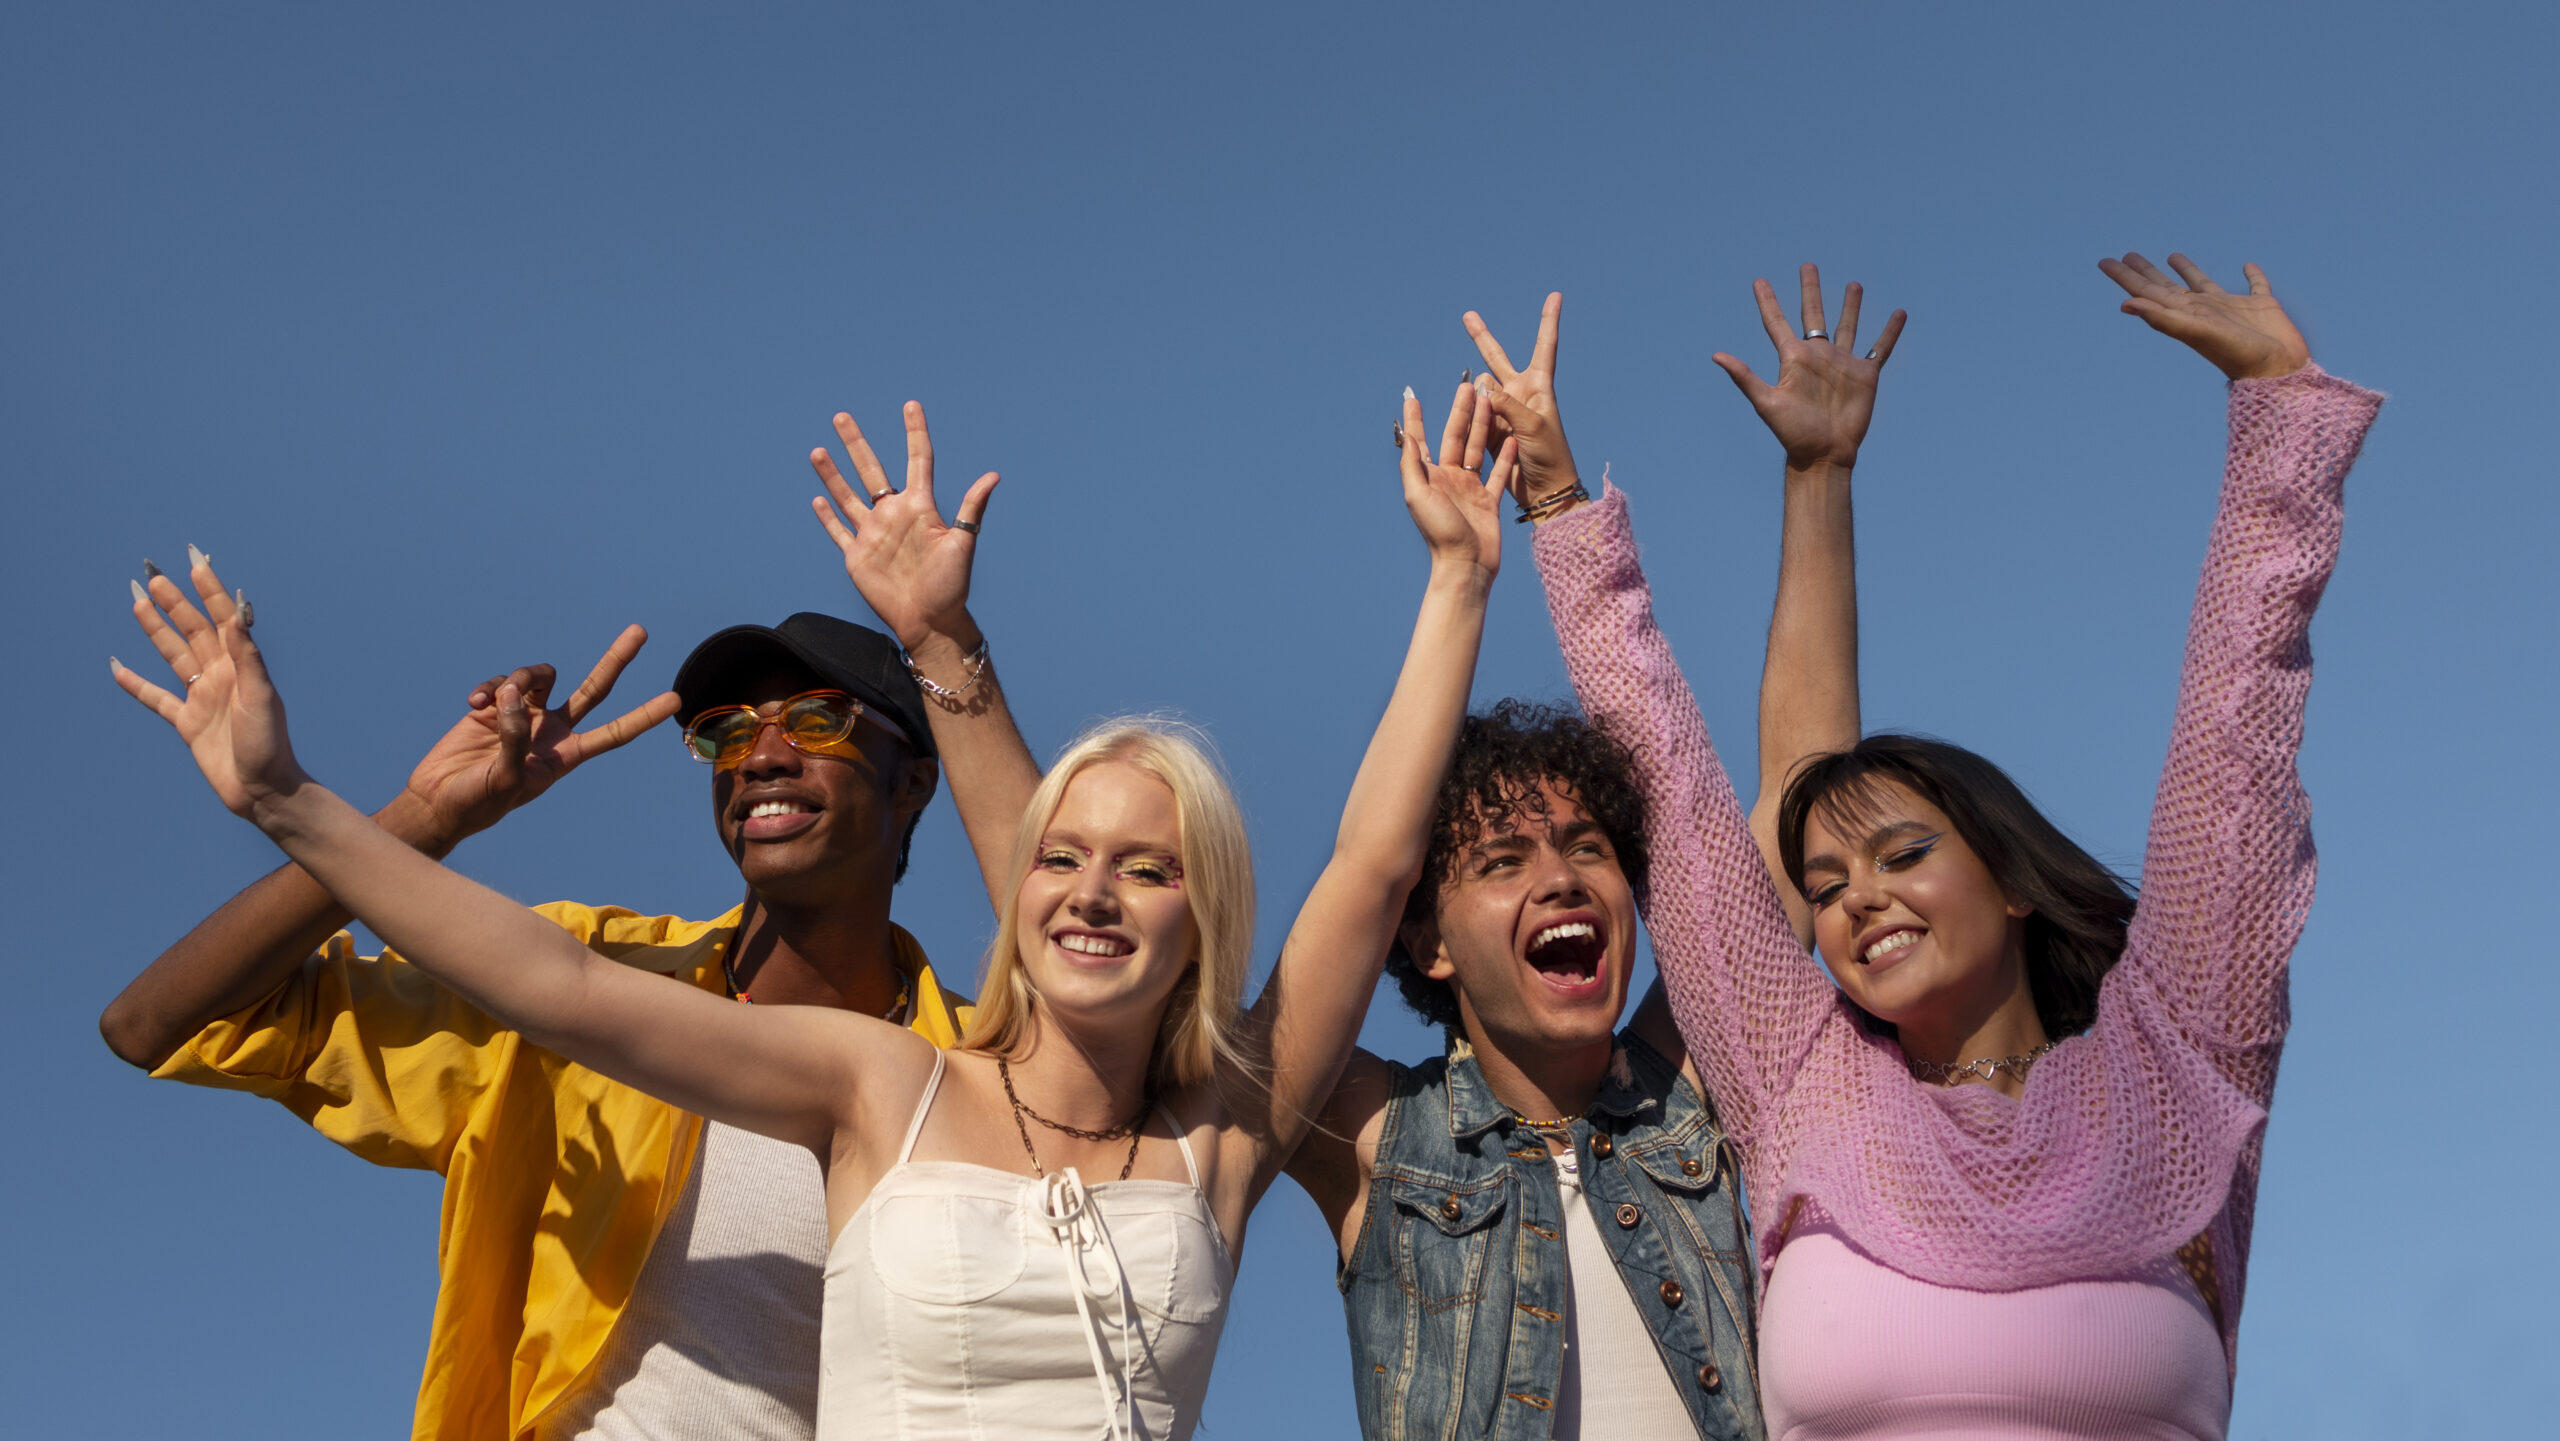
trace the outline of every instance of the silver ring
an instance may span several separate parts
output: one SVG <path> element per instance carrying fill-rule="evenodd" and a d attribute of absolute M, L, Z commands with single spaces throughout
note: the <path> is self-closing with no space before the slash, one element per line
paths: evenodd
<path fill-rule="evenodd" d="M 875 505 L 881 502 L 893 494 L 893 490 L 885 488 L 881 491 L 868 493 L 868 500 Z"/>
<path fill-rule="evenodd" d="M 980 532 L 980 522 L 963 519 L 955 519 L 951 528 L 974 535 Z"/>
<path fill-rule="evenodd" d="M 191 687 L 201 679 L 201 672 L 197 675 L 188 677 L 181 684 Z"/>
<path fill-rule="evenodd" d="M 1817 328 L 1805 330 L 1803 337 L 1806 341 L 1826 340 L 1830 338 L 1826 331 Z"/>
<path fill-rule="evenodd" d="M 1880 359 L 1877 349 L 1873 348 L 1866 352 L 1864 358 L 1871 361 L 1876 361 Z"/>

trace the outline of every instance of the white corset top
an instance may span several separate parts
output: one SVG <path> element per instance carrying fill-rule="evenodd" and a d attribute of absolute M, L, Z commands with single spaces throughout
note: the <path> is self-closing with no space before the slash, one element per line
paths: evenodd
<path fill-rule="evenodd" d="M 909 1160 L 944 1070 L 939 1056 L 895 1164 L 835 1239 L 825 1269 L 818 1441 L 878 1437 L 915 1441 L 1001 1436 L 1007 1441 L 1096 1436 L 1171 1441 L 1190 1436 L 1205 1396 L 1234 1270 L 1201 1190 L 1191 1147 L 1174 1127 L 1192 1183 L 1136 1179 L 1088 1186 L 1072 1167 L 1042 1180 L 968 1163 Z"/>

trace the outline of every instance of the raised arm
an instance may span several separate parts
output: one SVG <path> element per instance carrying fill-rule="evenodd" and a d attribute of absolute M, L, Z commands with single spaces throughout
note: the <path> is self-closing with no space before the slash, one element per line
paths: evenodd
<path fill-rule="evenodd" d="M 1860 736 L 1852 474 L 1872 415 L 1880 372 L 1898 340 L 1906 315 L 1898 310 L 1889 317 L 1873 348 L 1862 356 L 1855 350 L 1863 288 L 1853 281 L 1845 289 L 1836 332 L 1828 328 L 1818 268 L 1809 262 L 1800 268 L 1802 332 L 1789 325 L 1768 281 L 1753 282 L 1760 313 L 1780 359 L 1777 381 L 1765 384 L 1739 358 L 1721 351 L 1713 355 L 1784 448 L 1783 511 L 1779 573 L 1759 699 L 1758 794 L 1750 813 L 1751 830 L 1800 942 L 1811 943 L 1811 910 L 1784 873 L 1775 831 L 1778 806 L 1789 778 L 1807 758 L 1850 748 Z"/>
<path fill-rule="evenodd" d="M 903 408 L 908 454 L 906 487 L 897 490 L 850 414 L 838 413 L 833 422 L 862 488 L 859 495 L 826 449 L 812 450 L 810 460 L 829 495 L 812 499 L 813 510 L 842 554 L 847 573 L 867 603 L 907 652 L 928 701 L 935 748 L 994 908 L 1002 909 L 1016 830 L 1042 775 L 1008 707 L 987 643 L 967 606 L 978 533 L 1000 476 L 990 471 L 965 492 L 952 524 L 942 522 L 934 496 L 932 444 L 923 409 L 911 401 Z"/>
<path fill-rule="evenodd" d="M 1242 1143 L 1255 1147 L 1251 1196 L 1257 1198 L 1294 1151 L 1349 1058 L 1404 904 L 1424 862 L 1437 791 L 1465 713 L 1483 630 L 1486 603 L 1500 563 L 1500 499 L 1512 476 L 1517 443 L 1504 443 L 1487 478 L 1479 478 L 1491 412 L 1474 390 L 1460 386 L 1444 427 L 1436 464 L 1422 437 L 1423 413 L 1408 389 L 1400 427 L 1400 467 L 1405 503 L 1429 550 L 1430 572 L 1403 668 L 1349 792 L 1333 853 L 1296 918 L 1270 980 L 1248 1017 L 1248 1051 L 1268 1058 L 1267 1088 L 1229 1087 L 1231 1094 L 1262 1097 L 1268 1111 L 1246 1119 Z"/>
<path fill-rule="evenodd" d="M 298 865 L 421 970 L 546 1048 L 701 1114 L 824 1151 L 855 1090 L 854 1058 L 866 1045 L 891 1046 L 908 1033 L 864 1017 L 809 1007 L 750 1008 L 607 961 L 543 918 L 442 866 L 395 838 L 304 774 L 292 754 L 283 710 L 240 609 L 216 619 L 208 663 L 182 700 L 116 664 L 117 683 L 175 727 L 226 807 L 259 825 Z M 494 700 L 511 725 L 523 723 L 524 693 L 503 682 Z M 198 564 L 193 577 L 201 594 L 221 590 L 209 564 Z"/>
<path fill-rule="evenodd" d="M 2193 610 L 2169 750 L 2151 821 L 2139 903 L 2121 965 L 2150 985 L 2188 1033 L 2221 1050 L 2225 1072 L 2263 1104 L 2272 1092 L 2274 1052 L 2286 1025 L 2285 971 L 2312 898 L 2316 869 L 2307 802 L 2296 765 L 2310 678 L 2309 623 L 2336 561 L 2341 536 L 2343 483 L 2383 397 L 2320 371 L 2258 266 L 2247 266 L 2248 294 L 2228 294 L 2182 254 L 2168 257 L 2182 284 L 2130 253 L 2100 267 L 2129 293 L 2121 309 L 2195 349 L 2230 378 L 2230 439 L 2222 491 Z"/>
<path fill-rule="evenodd" d="M 575 727 L 609 695 L 621 672 L 647 640 L 637 624 L 622 633 L 563 705 L 548 705 L 555 671 L 545 663 L 489 679 L 470 693 L 463 718 L 419 761 L 402 792 L 374 816 L 382 830 L 435 858 L 541 794 L 576 765 L 621 745 L 673 713 L 677 698 L 665 694 L 585 733 Z M 233 897 L 148 965 L 100 1015 L 100 1035 L 119 1057 L 145 1070 L 155 1069 L 206 1026 L 275 992 L 351 917 L 346 909 L 301 867 L 288 863 Z M 236 603 L 215 585 L 192 600 L 154 566 L 149 583 L 134 585 L 135 618 L 181 685 L 203 672 L 220 651 L 215 625 L 232 615 Z M 512 683 L 526 703 L 511 713 L 496 707 L 498 690 Z"/>

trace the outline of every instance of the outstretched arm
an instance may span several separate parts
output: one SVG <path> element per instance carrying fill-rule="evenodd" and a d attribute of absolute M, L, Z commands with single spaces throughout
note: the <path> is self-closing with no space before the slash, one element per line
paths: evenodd
<path fill-rule="evenodd" d="M 1800 268 L 1802 332 L 1789 325 L 1768 281 L 1756 280 L 1753 288 L 1764 326 L 1780 357 L 1777 381 L 1765 384 L 1738 357 L 1718 351 L 1715 357 L 1784 448 L 1781 558 L 1759 701 L 1758 794 L 1750 814 L 1752 832 L 1800 941 L 1811 942 L 1811 911 L 1784 871 L 1777 843 L 1776 816 L 1787 782 L 1805 759 L 1854 746 L 1860 735 L 1852 475 L 1872 414 L 1880 372 L 1898 340 L 1906 315 L 1898 310 L 1889 317 L 1873 348 L 1863 356 L 1855 350 L 1863 288 L 1853 281 L 1845 289 L 1837 330 L 1828 334 L 1819 270 L 1809 262 Z"/>
<path fill-rule="evenodd" d="M 663 694 L 589 732 L 574 729 L 608 694 L 647 638 L 636 624 L 625 629 L 562 707 L 547 704 L 556 674 L 546 663 L 485 681 L 467 698 L 465 715 L 418 763 L 402 792 L 373 817 L 385 832 L 436 858 L 532 799 L 582 762 L 617 747 L 671 715 L 677 698 Z M 100 1034 L 119 1057 L 145 1070 L 155 1069 L 205 1026 L 275 992 L 352 916 L 301 867 L 288 863 L 242 891 L 182 937 L 133 980 L 100 1015 Z M 196 604 L 154 567 L 149 586 L 135 585 L 134 614 L 181 685 L 205 671 L 220 650 L 215 625 L 233 615 L 235 601 L 216 586 L 201 589 Z M 527 702 L 515 712 L 499 712 L 495 696 L 512 683 Z"/>
<path fill-rule="evenodd" d="M 2196 350 L 2230 378 L 2230 443 L 2222 493 L 2191 618 L 2176 717 L 2152 818 L 2139 903 L 2119 969 L 2150 984 L 2185 1030 L 2216 1050 L 2227 1074 L 2263 1104 L 2272 1092 L 2275 1052 L 2286 1026 L 2285 969 L 2311 900 L 2317 866 L 2297 761 L 2310 676 L 2309 623 L 2335 563 L 2342 531 L 2343 483 L 2383 397 L 2320 371 L 2258 266 L 2247 266 L 2248 294 L 2228 294 L 2182 254 L 2168 258 L 2184 285 L 2130 253 L 2100 267 L 2129 293 L 2121 308 Z"/>
<path fill-rule="evenodd" d="M 852 1059 L 870 1042 L 906 1033 L 868 1018 L 808 1007 L 750 1008 L 607 961 L 538 915 L 436 863 L 392 836 L 302 773 L 290 746 L 283 709 L 241 611 L 216 621 L 209 661 L 182 701 L 117 664 L 117 683 L 175 727 L 226 807 L 259 825 L 296 863 L 415 965 L 538 1044 L 689 1110 L 823 1151 L 854 1090 Z M 511 725 L 525 723 L 523 690 L 502 682 L 495 704 Z M 200 593 L 221 589 L 209 565 L 198 564 L 193 575 Z"/>
<path fill-rule="evenodd" d="M 1423 410 L 1408 390 L 1401 425 L 1400 469 L 1406 505 L 1431 554 L 1430 576 L 1398 682 L 1349 791 L 1334 851 L 1291 929 L 1270 980 L 1248 1017 L 1248 1046 L 1268 1059 L 1267 1113 L 1246 1118 L 1247 1143 L 1256 1146 L 1251 1195 L 1256 1199 L 1292 1153 L 1341 1074 L 1367 1010 L 1390 940 L 1425 858 L 1437 791 L 1465 712 L 1481 641 L 1486 603 L 1500 563 L 1500 499 L 1514 468 L 1517 444 L 1504 444 L 1486 479 L 1479 478 L 1491 412 L 1474 390 L 1460 386 L 1444 428 L 1436 464 L 1422 439 Z"/>
<path fill-rule="evenodd" d="M 878 458 L 849 414 L 839 413 L 833 422 L 862 488 L 859 495 L 826 449 L 812 450 L 811 463 L 829 493 L 811 501 L 816 515 L 842 554 L 848 577 L 908 654 L 923 684 L 934 740 L 953 799 L 978 861 L 991 903 L 1001 911 L 1018 824 L 1042 775 L 1009 710 L 986 640 L 966 606 L 979 531 L 1000 476 L 990 471 L 965 492 L 952 524 L 942 522 L 934 496 L 932 442 L 921 405 L 910 401 L 903 409 L 908 451 L 906 488 L 893 488 Z"/>

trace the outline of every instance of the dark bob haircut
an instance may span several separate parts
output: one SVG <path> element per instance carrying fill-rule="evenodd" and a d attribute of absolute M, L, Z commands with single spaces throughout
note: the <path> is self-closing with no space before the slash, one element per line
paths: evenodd
<path fill-rule="evenodd" d="M 1645 898 L 1650 863 L 1644 835 L 1645 806 L 1624 747 L 1572 710 L 1507 699 L 1464 721 L 1437 796 L 1429 844 L 1420 877 L 1407 899 L 1398 936 L 1385 962 L 1405 1001 L 1426 1023 L 1456 1029 L 1462 1020 L 1452 986 L 1423 975 L 1402 940 L 1402 928 L 1433 922 L 1454 862 L 1493 826 L 1506 824 L 1542 808 L 1541 785 L 1551 780 L 1570 793 L 1606 835 L 1640 904 Z"/>
<path fill-rule="evenodd" d="M 2100 983 L 2122 953 L 2136 901 L 2128 884 L 2053 826 L 2005 771 L 1973 752 L 1934 738 L 1881 732 L 1848 749 L 1804 762 L 1786 788 L 1777 817 L 1777 835 L 1786 876 L 1802 891 L 1804 874 L 1804 831 L 1816 813 L 1845 832 L 1868 821 L 1884 803 L 1881 786 L 1896 782 L 1943 812 L 2005 893 L 2033 908 L 2025 923 L 2025 962 L 2034 1004 L 2046 1034 L 2056 1040 L 2085 1031 L 2094 1021 Z M 1870 1028 L 1891 1035 L 1892 1027 L 1870 1016 Z"/>

